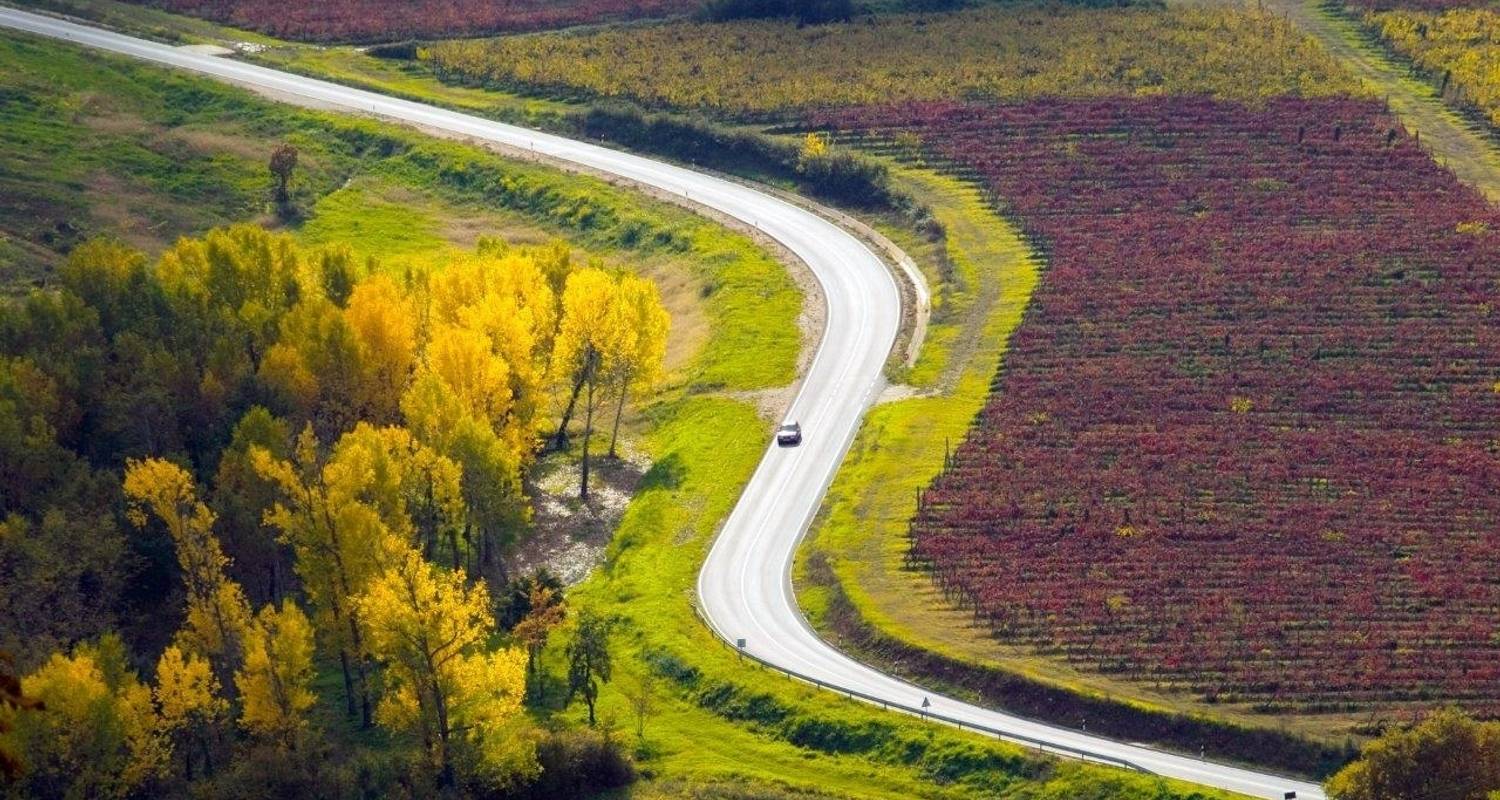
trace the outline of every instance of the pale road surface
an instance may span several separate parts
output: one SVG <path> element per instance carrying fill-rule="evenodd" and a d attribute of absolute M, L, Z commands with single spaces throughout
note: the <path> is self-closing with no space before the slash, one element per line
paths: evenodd
<path fill-rule="evenodd" d="M 899 289 L 884 265 L 854 237 L 816 215 L 751 188 L 642 157 L 408 101 L 193 52 L 7 8 L 0 8 L 0 25 L 78 43 L 259 88 L 536 152 L 680 195 L 754 225 L 807 262 L 827 295 L 827 322 L 824 338 L 788 415 L 802 421 L 807 441 L 800 447 L 782 449 L 770 446 L 712 549 L 698 581 L 701 608 L 719 635 L 730 642 L 744 638 L 748 654 L 843 690 L 851 690 L 915 708 L 928 698 L 931 713 L 1108 761 L 1126 761 L 1148 772 L 1265 798 L 1282 798 L 1285 791 L 1296 791 L 1299 798 L 1323 798 L 1316 785 L 1117 742 L 1029 721 L 953 700 L 896 679 L 846 657 L 818 638 L 807 626 L 793 598 L 789 575 L 793 554 L 852 439 L 864 413 L 883 386 L 882 369 L 897 335 L 901 314 Z"/>

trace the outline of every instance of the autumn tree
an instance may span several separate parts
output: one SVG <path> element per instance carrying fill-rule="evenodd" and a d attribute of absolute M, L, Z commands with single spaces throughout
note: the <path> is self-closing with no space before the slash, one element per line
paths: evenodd
<path fill-rule="evenodd" d="M 432 757 L 444 786 L 454 786 L 457 749 L 467 743 L 481 758 L 492 763 L 507 761 L 515 742 L 500 733 L 520 711 L 524 684 L 524 653 L 514 649 L 486 652 L 485 644 L 494 631 L 488 594 L 483 583 L 469 584 L 461 571 L 444 571 L 425 560 L 417 550 L 409 547 L 358 599 L 357 606 L 369 625 L 369 651 L 387 666 L 386 687 L 377 716 L 384 726 L 417 733 Z"/>
<path fill-rule="evenodd" d="M 401 397 L 412 375 L 417 355 L 418 326 L 415 312 L 393 279 L 385 275 L 372 275 L 354 286 L 343 312 L 359 349 L 358 365 L 360 372 L 355 403 L 361 411 L 360 420 L 376 424 L 396 423 Z"/>
<path fill-rule="evenodd" d="M 596 725 L 595 707 L 600 684 L 610 681 L 612 673 L 612 660 L 609 652 L 608 637 L 612 626 L 609 620 L 586 608 L 579 616 L 572 638 L 567 645 L 569 701 L 575 696 L 581 696 L 587 705 L 589 726 Z"/>
<path fill-rule="evenodd" d="M 12 736 L 27 770 L 15 786 L 23 797 L 60 796 L 98 798 L 123 798 L 139 792 L 164 772 L 171 746 L 162 735 L 151 692 L 130 669 L 119 637 L 107 636 L 95 643 L 76 646 L 70 655 L 54 654 L 43 666 L 21 680 L 21 693 L 44 704 L 43 710 L 18 716 Z"/>
<path fill-rule="evenodd" d="M 580 496 L 587 500 L 590 468 L 590 445 L 597 408 L 604 395 L 604 385 L 609 377 L 608 373 L 621 351 L 625 336 L 617 282 L 602 270 L 591 268 L 576 271 L 569 275 L 562 302 L 562 314 L 553 353 L 553 371 L 559 383 L 569 387 L 568 398 L 555 440 L 556 447 L 564 447 L 567 441 L 566 429 L 581 393 L 584 400 L 584 425 Z"/>
<path fill-rule="evenodd" d="M 9 654 L 0 650 L 0 778 L 13 779 L 20 775 L 24 766 L 7 735 L 15 726 L 14 717 L 22 711 L 32 712 L 41 710 L 45 707 L 41 701 L 26 695 L 22 690 L 20 679 L 12 672 L 13 662 Z"/>
<path fill-rule="evenodd" d="M 1478 723 L 1458 710 L 1436 711 L 1414 727 L 1390 731 L 1364 747 L 1359 758 L 1336 774 L 1327 784 L 1327 793 L 1334 800 L 1487 800 L 1500 793 L 1500 722 Z"/>
<path fill-rule="evenodd" d="M 424 288 L 429 319 L 428 335 L 414 378 L 402 401 L 402 415 L 418 439 L 461 465 L 466 513 L 461 537 L 475 558 L 472 564 L 458 564 L 487 577 L 504 577 L 502 552 L 513 542 L 529 511 L 521 486 L 521 470 L 535 448 L 535 419 L 545 394 L 546 371 L 557 314 L 550 282 L 533 258 L 521 253 L 490 248 L 489 255 L 455 258 L 426 280 Z"/>
<path fill-rule="evenodd" d="M 359 715 L 366 726 L 372 722 L 372 701 L 364 653 L 363 631 L 359 615 L 351 602 L 379 570 L 381 553 L 395 535 L 365 499 L 376 477 L 373 470 L 350 459 L 337 462 L 322 460 L 316 437 L 309 426 L 299 435 L 291 460 L 280 460 L 263 448 L 252 448 L 252 463 L 256 472 L 279 487 L 282 497 L 265 515 L 266 522 L 280 531 L 281 539 L 292 547 L 296 557 L 296 571 L 314 608 L 319 626 L 338 651 L 349 716 Z"/>
<path fill-rule="evenodd" d="M 280 143 L 272 152 L 269 162 L 269 170 L 274 180 L 273 199 L 282 217 L 294 217 L 294 210 L 291 204 L 290 183 L 298 161 L 298 150 L 288 143 Z"/>
<path fill-rule="evenodd" d="M 278 603 L 286 592 L 294 587 L 290 549 L 278 541 L 277 530 L 266 523 L 264 517 L 278 497 L 278 487 L 255 471 L 250 453 L 255 447 L 265 450 L 277 459 L 289 458 L 293 438 L 288 425 L 261 406 L 254 406 L 247 411 L 235 425 L 228 445 L 221 454 L 215 474 L 211 504 L 218 517 L 217 527 L 223 547 L 231 560 L 229 571 L 245 589 L 253 604 Z"/>
<path fill-rule="evenodd" d="M 298 737 L 307 724 L 307 714 L 316 700 L 310 686 L 314 673 L 314 643 L 312 626 L 300 609 L 291 600 L 284 600 L 279 609 L 269 605 L 262 609 L 247 633 L 243 667 L 234 675 L 241 701 L 240 724 L 253 734 L 268 739 L 289 750 L 296 748 Z"/>
<path fill-rule="evenodd" d="M 295 552 L 297 573 L 314 608 L 316 625 L 339 652 L 349 714 L 358 714 L 367 726 L 373 721 L 373 697 L 370 685 L 363 620 L 356 599 L 386 566 L 386 562 L 419 536 L 412 520 L 432 520 L 439 530 L 453 524 L 459 508 L 459 467 L 419 443 L 405 429 L 360 424 L 340 438 L 325 461 L 311 429 L 299 435 L 292 460 L 279 460 L 263 449 L 252 450 L 252 462 L 259 473 L 278 486 L 282 496 L 265 517 Z"/>
<path fill-rule="evenodd" d="M 159 458 L 127 462 L 124 490 L 130 505 L 128 516 L 137 527 L 146 526 L 149 511 L 165 526 L 173 542 L 187 594 L 187 617 L 176 641 L 188 650 L 206 657 L 212 665 L 220 686 L 240 662 L 244 633 L 251 613 L 241 587 L 225 575 L 227 560 L 214 533 L 215 515 L 199 500 L 191 476 L 179 466 Z"/>
<path fill-rule="evenodd" d="M 158 730 L 168 741 L 172 750 L 181 755 L 185 780 L 193 781 L 195 761 L 201 756 L 204 774 L 214 771 L 213 752 L 219 723 L 228 709 L 228 704 L 220 695 L 220 685 L 209 662 L 191 652 L 185 653 L 178 645 L 170 645 L 163 653 L 157 664 L 153 695 L 158 711 Z"/>
<path fill-rule="evenodd" d="M 535 687 L 535 695 L 539 700 L 545 696 L 543 681 L 544 677 L 539 667 L 539 658 L 553 630 L 563 622 L 566 612 L 560 591 L 532 580 L 528 600 L 528 610 L 515 626 L 513 632 L 514 638 L 526 649 L 527 688 Z"/>
<path fill-rule="evenodd" d="M 617 443 L 620 423 L 628 394 L 648 391 L 660 380 L 665 354 L 670 318 L 662 304 L 655 284 L 645 279 L 627 275 L 620 279 L 617 298 L 620 329 L 614 355 L 609 366 L 609 378 L 617 400 L 608 453 L 611 458 L 617 457 Z"/>

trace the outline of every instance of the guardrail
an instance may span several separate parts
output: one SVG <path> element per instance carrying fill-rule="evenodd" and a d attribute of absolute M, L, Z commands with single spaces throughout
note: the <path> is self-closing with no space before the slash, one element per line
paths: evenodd
<path fill-rule="evenodd" d="M 1033 748 L 1047 754 L 1118 767 L 1150 775 L 1150 771 L 1126 759 L 1094 753 L 1079 748 L 1049 742 L 1022 734 L 1004 731 L 942 715 L 928 710 L 890 701 L 856 690 L 838 686 L 834 684 L 773 663 L 737 647 L 723 636 L 706 617 L 696 602 L 688 601 L 696 616 L 720 642 L 741 657 L 810 685 L 890 710 L 951 725 L 959 729 L 991 735 L 998 739 Z"/>

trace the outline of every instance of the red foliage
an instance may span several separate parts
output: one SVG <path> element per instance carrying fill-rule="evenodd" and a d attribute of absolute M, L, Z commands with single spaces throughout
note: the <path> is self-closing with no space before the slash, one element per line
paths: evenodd
<path fill-rule="evenodd" d="M 1439 12 L 1460 8 L 1486 8 L 1494 6 L 1491 0 L 1345 0 L 1347 6 L 1355 10 L 1383 11 L 1396 10 L 1405 10 Z"/>
<path fill-rule="evenodd" d="M 282 0 L 131 0 L 285 38 L 314 41 L 389 41 L 413 38 L 458 37 L 496 33 L 536 30 L 607 21 L 668 16 L 688 12 L 702 5 L 702 0 L 318 0 L 314 2 L 286 2 Z"/>
<path fill-rule="evenodd" d="M 1347 100 L 1275 100 L 1259 111 L 1190 97 L 1046 102 L 1007 106 L 939 104 L 830 113 L 818 123 L 882 136 L 913 129 L 936 152 L 985 180 L 1048 256 L 1049 265 L 980 417 L 912 522 L 911 556 L 1009 640 L 1028 642 L 1097 668 L 1191 690 L 1212 698 L 1303 709 L 1377 707 L 1442 698 L 1484 713 L 1500 712 L 1500 300 L 1500 214 L 1430 159 L 1376 104 Z"/>

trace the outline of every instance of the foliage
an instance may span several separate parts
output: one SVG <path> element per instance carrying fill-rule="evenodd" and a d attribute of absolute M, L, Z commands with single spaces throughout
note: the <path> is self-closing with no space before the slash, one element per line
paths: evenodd
<path fill-rule="evenodd" d="M 25 767 L 7 735 L 15 728 L 14 718 L 20 713 L 44 710 L 44 704 L 39 700 L 29 697 L 23 692 L 19 678 L 13 672 L 13 661 L 7 653 L 0 651 L 0 779 L 12 780 L 20 776 Z"/>
<path fill-rule="evenodd" d="M 941 585 L 1007 639 L 1050 649 L 1095 669 L 1192 690 L 1212 699 L 1305 709 L 1383 708 L 1394 702 L 1450 698 L 1476 709 L 1495 709 L 1497 649 L 1493 550 L 1485 538 L 1496 513 L 1481 487 L 1498 478 L 1493 450 L 1500 370 L 1486 320 L 1493 297 L 1496 239 L 1457 228 L 1475 220 L 1493 227 L 1496 212 L 1429 159 L 1374 103 L 1278 100 L 1259 111 L 1200 99 L 1091 101 L 1015 106 L 922 105 L 829 115 L 828 124 L 867 131 L 918 130 L 940 156 L 973 168 L 1009 205 L 1052 262 L 985 409 L 943 476 L 925 491 L 912 531 L 912 561 L 932 567 Z M 1234 397 L 1251 398 L 1252 411 L 1236 413 Z"/>
<path fill-rule="evenodd" d="M 213 531 L 215 516 L 199 499 L 191 476 L 179 466 L 160 459 L 128 462 L 123 489 L 131 504 L 127 514 L 138 528 L 146 526 L 148 509 L 164 524 L 174 545 L 187 592 L 187 618 L 176 640 L 191 653 L 205 657 L 214 664 L 214 671 L 227 678 L 241 659 L 244 635 L 250 624 L 250 608 L 239 586 L 225 575 L 226 558 Z M 173 690 L 198 689 L 189 685 L 186 670 L 196 669 L 196 662 L 185 662 L 176 645 L 168 649 L 161 665 L 172 668 Z M 179 715 L 170 715 L 171 724 L 175 724 Z M 216 678 L 212 692 L 218 691 Z"/>
<path fill-rule="evenodd" d="M 1067 7 L 1027 7 L 970 9 L 952 14 L 881 17 L 871 21 L 803 29 L 784 22 L 678 23 L 637 29 L 439 43 L 423 53 L 440 73 L 503 84 L 580 91 L 599 97 L 629 97 L 652 105 L 765 115 L 817 107 L 960 98 L 1022 99 L 1041 95 L 1196 94 L 1251 100 L 1282 94 L 1335 95 L 1360 91 L 1330 56 L 1277 15 L 1202 6 L 1098 11 Z"/>
<path fill-rule="evenodd" d="M 243 665 L 234 678 L 241 700 L 241 725 L 250 732 L 288 748 L 294 747 L 301 732 L 308 724 L 307 715 L 316 699 L 310 688 L 314 670 L 314 646 L 313 629 L 304 613 L 291 601 L 285 599 L 279 609 L 269 605 L 261 610 L 247 632 Z"/>
<path fill-rule="evenodd" d="M 675 15 L 697 8 L 703 0 L 431 0 L 338 0 L 312 6 L 290 5 L 272 0 L 132 0 L 179 13 L 185 13 L 286 38 L 313 41 L 389 41 L 415 37 L 462 36 L 554 28 L 587 23 Z"/>
<path fill-rule="evenodd" d="M 1458 107 L 1474 111 L 1492 126 L 1500 126 L 1500 47 L 1500 14 L 1490 8 L 1454 8 L 1446 10 L 1439 7 L 1431 10 L 1396 10 L 1365 14 L 1365 23 L 1391 48 L 1419 69 L 1435 77 L 1444 98 Z"/>
<path fill-rule="evenodd" d="M 800 24 L 820 24 L 849 20 L 854 12 L 853 0 L 709 0 L 700 13 L 707 19 L 718 21 L 785 17 L 794 19 Z"/>
<path fill-rule="evenodd" d="M 15 786 L 25 798 L 124 798 L 144 788 L 164 772 L 171 747 L 161 735 L 150 688 L 140 682 L 127 666 L 118 639 L 105 638 L 97 645 L 79 645 L 70 655 L 54 654 L 46 664 L 22 680 L 22 693 L 45 704 L 42 711 L 19 716 L 13 736 L 28 771 Z"/>
<path fill-rule="evenodd" d="M 609 648 L 609 637 L 613 622 L 586 608 L 579 615 L 571 638 L 567 646 L 569 700 L 576 695 L 583 698 L 588 708 L 588 721 L 591 727 L 596 723 L 595 710 L 600 684 L 608 682 L 612 678 L 613 662 Z"/>
<path fill-rule="evenodd" d="M 1488 800 L 1500 792 L 1500 722 L 1479 723 L 1457 711 L 1441 710 L 1433 713 L 1411 728 L 1390 730 L 1364 748 L 1359 759 L 1334 776 L 1327 784 L 1328 795 L 1335 800 L 1429 800 L 1433 798 L 1452 798 L 1456 800 Z"/>
<path fill-rule="evenodd" d="M 583 800 L 597 796 L 602 792 L 627 786 L 636 779 L 635 769 L 619 742 L 608 734 L 587 730 L 549 733 L 538 742 L 536 755 L 540 769 L 535 779 L 511 793 L 515 800 Z"/>
<path fill-rule="evenodd" d="M 624 146 L 660 153 L 696 164 L 744 173 L 763 174 L 794 185 L 807 194 L 859 208 L 903 209 L 907 202 L 891 189 L 885 168 L 843 150 L 831 149 L 809 169 L 805 169 L 801 149 L 760 133 L 728 128 L 695 119 L 665 114 L 646 114 L 637 109 L 612 103 L 593 105 L 576 118 L 578 131 L 586 136 L 606 138 Z"/>
<path fill-rule="evenodd" d="M 454 784 L 456 751 L 463 743 L 472 746 L 484 762 L 530 773 L 528 754 L 522 754 L 516 768 L 515 741 L 505 728 L 520 711 L 525 684 L 523 651 L 516 649 L 485 652 L 484 645 L 494 631 L 488 592 L 482 583 L 469 585 L 462 571 L 443 572 L 424 559 L 419 551 L 409 548 L 393 555 L 393 563 L 358 597 L 356 605 L 368 624 L 368 651 L 386 665 L 384 694 L 377 714 L 382 724 L 393 729 L 415 731 L 431 752 L 446 785 Z"/>

